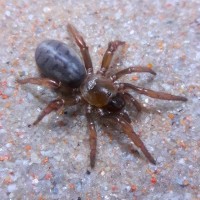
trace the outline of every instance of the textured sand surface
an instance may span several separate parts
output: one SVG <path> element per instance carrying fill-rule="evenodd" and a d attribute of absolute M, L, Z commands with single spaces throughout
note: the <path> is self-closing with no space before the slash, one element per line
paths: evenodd
<path fill-rule="evenodd" d="M 90 1 L 45 0 L 41 1 L 32 0 L 1 0 L 0 5 L 0 114 L 0 199 L 32 199 L 43 200 L 52 199 L 87 200 L 127 200 L 131 199 L 138 200 L 195 200 L 200 199 L 200 74 L 200 1 L 196 0 L 187 1 L 177 0 L 111 1 L 107 0 L 101 1 L 94 0 Z M 152 67 L 157 73 L 156 77 L 146 74 L 134 74 L 126 76 L 121 80 L 155 90 L 185 96 L 189 99 L 187 103 L 157 100 L 131 92 L 146 107 L 137 118 L 132 112 L 133 127 L 157 161 L 157 166 L 150 164 L 142 154 L 134 153 L 135 146 L 120 132 L 107 133 L 97 124 L 98 135 L 96 167 L 91 170 L 89 163 L 89 148 L 88 135 L 84 113 L 79 111 L 80 107 L 66 108 L 65 114 L 61 115 L 53 113 L 46 117 L 41 123 L 34 127 L 28 127 L 35 119 L 48 102 L 56 97 L 55 93 L 42 87 L 30 85 L 20 86 L 14 81 L 18 78 L 39 76 L 33 55 L 38 44 L 45 39 L 57 39 L 68 43 L 78 51 L 68 35 L 66 26 L 69 22 L 75 25 L 83 35 L 89 47 L 95 70 L 100 66 L 102 57 L 109 41 L 117 39 L 125 41 L 126 45 L 118 55 L 113 65 L 114 71 L 130 66 L 139 65 Z"/>

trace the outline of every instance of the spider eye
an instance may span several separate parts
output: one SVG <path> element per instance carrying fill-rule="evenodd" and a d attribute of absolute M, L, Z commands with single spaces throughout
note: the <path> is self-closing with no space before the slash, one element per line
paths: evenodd
<path fill-rule="evenodd" d="M 107 94 L 107 97 L 109 97 L 113 94 L 111 92 L 107 92 L 106 96 Z"/>

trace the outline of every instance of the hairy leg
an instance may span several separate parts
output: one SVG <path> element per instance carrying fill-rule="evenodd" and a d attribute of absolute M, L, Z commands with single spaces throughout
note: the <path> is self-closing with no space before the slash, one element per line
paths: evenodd
<path fill-rule="evenodd" d="M 108 47 L 103 57 L 101 68 L 99 72 L 103 75 L 105 74 L 109 67 L 113 57 L 114 53 L 120 45 L 124 45 L 125 43 L 126 42 L 116 40 L 116 41 L 109 42 Z"/>
<path fill-rule="evenodd" d="M 53 80 L 52 80 L 48 78 L 40 78 L 34 77 L 32 78 L 19 79 L 18 78 L 17 83 L 22 84 L 26 84 L 28 83 L 42 86 L 52 89 L 56 89 L 61 87 L 61 82 L 60 82 Z"/>
<path fill-rule="evenodd" d="M 92 117 L 91 110 L 92 109 L 91 106 L 88 106 L 87 108 L 86 115 L 88 124 L 89 134 L 90 151 L 90 162 L 91 168 L 94 168 L 95 164 L 96 157 L 96 153 L 97 139 L 97 135 L 95 127 L 94 121 Z"/>
<path fill-rule="evenodd" d="M 64 104 L 65 103 L 63 99 L 57 99 L 49 103 L 46 107 L 47 108 L 44 108 L 38 117 L 33 124 L 33 125 L 37 125 L 44 117 L 53 111 L 56 111 L 60 109 Z"/>
<path fill-rule="evenodd" d="M 63 105 L 70 106 L 77 104 L 81 101 L 81 98 L 78 96 L 75 97 L 70 97 L 63 99 L 58 98 L 58 99 L 52 101 L 46 106 L 47 107 L 43 109 L 41 113 L 33 124 L 33 125 L 37 125 L 44 117 L 53 111 L 57 111 L 62 109 L 65 106 Z"/>
<path fill-rule="evenodd" d="M 125 99 L 127 103 L 127 104 L 132 103 L 136 108 L 139 113 L 142 109 L 142 106 L 141 105 L 132 95 L 127 92 L 122 93 L 124 94 Z"/>
<path fill-rule="evenodd" d="M 120 78 L 121 77 L 127 74 L 135 73 L 136 72 L 141 73 L 148 72 L 146 73 L 151 73 L 152 75 L 156 75 L 156 73 L 151 69 L 147 67 L 137 66 L 133 67 L 130 67 L 122 70 L 116 73 L 111 76 L 110 77 L 113 82 Z"/>
<path fill-rule="evenodd" d="M 180 96 L 173 95 L 163 92 L 159 92 L 148 89 L 143 88 L 138 86 L 132 85 L 134 84 L 124 83 L 118 83 L 120 84 L 116 84 L 119 89 L 120 90 L 122 91 L 126 89 L 131 89 L 139 93 L 139 94 L 143 94 L 150 97 L 158 99 L 166 100 L 181 101 L 187 101 L 187 98 Z"/>
<path fill-rule="evenodd" d="M 88 47 L 85 42 L 83 38 L 79 32 L 72 24 L 68 24 L 67 26 L 68 32 L 72 35 L 75 40 L 76 43 L 80 49 L 82 56 L 84 61 L 85 67 L 88 73 L 89 74 L 93 73 L 93 69 L 92 62 L 90 56 Z"/>
<path fill-rule="evenodd" d="M 152 164 L 156 164 L 156 162 L 152 156 L 149 152 L 140 138 L 133 130 L 131 126 L 125 119 L 123 116 L 115 115 L 111 115 L 113 114 L 105 116 L 104 115 L 103 119 L 106 120 L 115 125 L 118 124 L 122 127 L 123 132 L 132 140 L 137 147 L 139 147 L 145 156 Z"/>
<path fill-rule="evenodd" d="M 131 124 L 131 120 L 127 112 L 123 111 L 122 111 L 118 114 L 123 118 L 130 124 Z"/>

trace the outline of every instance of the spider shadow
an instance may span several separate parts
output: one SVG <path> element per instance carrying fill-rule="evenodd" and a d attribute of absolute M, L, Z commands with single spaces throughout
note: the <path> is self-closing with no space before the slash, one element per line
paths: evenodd
<path fill-rule="evenodd" d="M 50 89 L 43 88 L 41 87 L 42 88 L 38 90 L 34 88 L 38 86 L 33 87 L 31 86 L 25 86 L 24 84 L 23 88 L 24 86 L 23 90 L 27 93 L 26 94 L 30 93 L 34 98 L 35 99 L 41 103 L 41 105 L 44 104 L 46 105 L 47 104 L 53 99 L 51 98 L 55 98 L 57 96 L 55 95 L 53 96 L 51 95 L 52 96 L 48 95 L 53 93 L 51 92 L 55 93 L 56 92 Z"/>
<path fill-rule="evenodd" d="M 180 112 L 183 110 L 178 106 L 177 108 L 178 102 L 176 103 L 173 102 L 171 105 L 170 102 L 166 103 L 162 102 L 164 103 L 157 103 L 157 105 L 153 106 L 152 105 L 150 106 L 146 105 L 148 106 L 143 106 L 142 109 L 141 113 L 142 111 L 142 113 L 153 114 L 163 114 L 168 112 L 172 110 L 175 111 L 176 109 L 179 113 Z"/>

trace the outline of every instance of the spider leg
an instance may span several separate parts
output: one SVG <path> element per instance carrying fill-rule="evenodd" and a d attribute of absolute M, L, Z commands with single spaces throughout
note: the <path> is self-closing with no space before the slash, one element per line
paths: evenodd
<path fill-rule="evenodd" d="M 122 70 L 116 73 L 111 76 L 110 77 L 113 82 L 115 81 L 121 77 L 127 74 L 129 74 L 137 72 L 141 73 L 145 72 L 150 73 L 153 75 L 156 75 L 156 73 L 151 69 L 147 67 L 137 66 L 135 67 L 130 67 Z"/>
<path fill-rule="evenodd" d="M 68 24 L 67 26 L 68 32 L 72 35 L 75 40 L 76 43 L 80 49 L 84 62 L 86 70 L 87 70 L 88 74 L 92 74 L 93 72 L 93 67 L 89 52 L 88 46 L 86 44 L 83 38 L 79 32 L 72 24 Z"/>
<path fill-rule="evenodd" d="M 131 120 L 127 112 L 123 111 L 122 111 L 118 114 L 125 119 L 129 124 L 131 124 Z"/>
<path fill-rule="evenodd" d="M 128 136 L 137 147 L 139 147 L 145 156 L 152 164 L 156 164 L 156 162 L 152 156 L 149 152 L 140 138 L 133 130 L 130 124 L 126 121 L 124 117 L 117 115 L 106 115 L 108 116 L 104 116 L 104 120 L 105 119 L 111 123 L 115 125 L 119 123 L 122 128 L 123 132 Z"/>
<path fill-rule="evenodd" d="M 142 105 L 130 94 L 126 92 L 123 93 L 123 94 L 127 103 L 130 103 L 131 102 L 136 108 L 139 113 L 142 109 Z"/>
<path fill-rule="evenodd" d="M 19 79 L 18 78 L 17 83 L 22 84 L 26 84 L 28 83 L 42 86 L 52 89 L 56 89 L 60 87 L 61 87 L 61 82 L 58 82 L 54 80 L 52 80 L 48 78 L 26 78 L 24 79 Z"/>
<path fill-rule="evenodd" d="M 139 94 L 143 94 L 150 97 L 158 99 L 166 100 L 181 101 L 187 101 L 187 98 L 183 97 L 184 96 L 179 96 L 173 95 L 163 92 L 159 92 L 148 89 L 143 88 L 138 86 L 132 85 L 134 84 L 124 83 L 118 83 L 120 84 L 115 84 L 118 86 L 119 90 L 131 89 L 139 93 Z"/>
<path fill-rule="evenodd" d="M 97 139 L 97 135 L 95 127 L 94 121 L 91 115 L 91 106 L 88 106 L 87 108 L 86 115 L 88 124 L 89 134 L 90 151 L 90 162 L 91 168 L 94 168 L 95 164 L 96 157 L 96 153 Z"/>
<path fill-rule="evenodd" d="M 43 110 L 33 124 L 33 125 L 37 125 L 44 117 L 53 111 L 57 111 L 64 107 L 64 105 L 66 105 L 70 106 L 74 105 L 78 103 L 82 100 L 80 96 L 75 96 L 77 97 L 71 97 L 71 98 L 69 97 L 64 99 L 60 99 L 60 98 L 54 100 L 49 103 Z"/>
<path fill-rule="evenodd" d="M 38 117 L 34 122 L 33 125 L 37 125 L 44 117 L 53 111 L 57 111 L 58 110 L 64 105 L 65 101 L 62 99 L 58 99 L 51 101 L 43 110 Z"/>
<path fill-rule="evenodd" d="M 116 40 L 116 41 L 109 42 L 108 47 L 103 57 L 101 68 L 101 70 L 99 72 L 103 75 L 105 74 L 109 67 L 114 54 L 114 53 L 120 45 L 124 45 L 125 43 L 126 42 Z"/>

